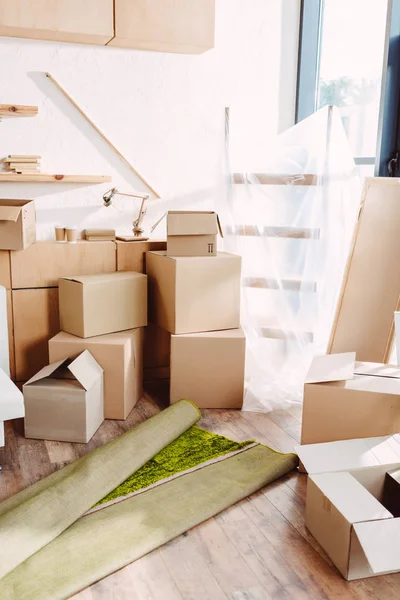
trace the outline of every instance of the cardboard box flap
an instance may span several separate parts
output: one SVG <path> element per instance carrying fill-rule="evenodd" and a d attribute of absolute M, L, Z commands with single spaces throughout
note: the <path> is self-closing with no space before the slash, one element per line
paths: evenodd
<path fill-rule="evenodd" d="M 62 278 L 62 279 L 85 285 L 107 283 L 111 281 L 127 279 L 131 279 L 135 277 L 146 277 L 141 273 L 130 271 L 120 271 L 122 272 L 103 273 L 87 275 L 71 276 L 67 276 Z"/>
<path fill-rule="evenodd" d="M 337 509 L 350 524 L 381 519 L 393 519 L 393 515 L 358 481 L 349 472 L 335 472 L 333 473 L 323 473 L 309 476 L 312 481 L 316 484 L 323 494 Z"/>
<path fill-rule="evenodd" d="M 360 362 L 356 362 L 354 372 L 357 375 L 363 375 L 379 377 L 391 378 L 400 379 L 400 367 L 393 365 L 387 365 L 379 363 Z"/>
<path fill-rule="evenodd" d="M 383 436 L 379 437 L 348 440 L 333 442 L 304 445 L 295 447 L 295 451 L 298 455 L 306 470 L 310 474 L 344 471 L 364 467 L 369 467 L 374 465 L 396 463 L 400 462 L 400 434 L 392 436 Z"/>
<path fill-rule="evenodd" d="M 30 379 L 24 385 L 28 385 L 30 384 L 44 379 L 51 376 L 54 373 L 64 364 L 68 362 L 69 359 L 63 359 L 59 361 L 51 364 L 44 367 Z"/>
<path fill-rule="evenodd" d="M 333 354 L 314 357 L 306 378 L 305 383 L 318 383 L 339 381 L 352 379 L 354 375 L 356 356 L 356 352 L 349 352 L 347 353 Z"/>
<path fill-rule="evenodd" d="M 77 381 L 83 386 L 86 391 L 90 390 L 94 383 L 101 377 L 103 370 L 87 349 L 68 365 L 69 371 L 73 374 Z"/>
<path fill-rule="evenodd" d="M 22 208 L 21 206 L 11 206 L 13 205 L 6 206 L 2 205 L 4 206 L 0 206 L 0 221 L 11 221 L 16 222 L 18 219 L 21 212 Z"/>
<path fill-rule="evenodd" d="M 211 235 L 220 232 L 219 220 L 217 214 L 211 211 L 169 211 L 167 215 L 167 236 L 184 235 Z"/>
<path fill-rule="evenodd" d="M 358 523 L 353 526 L 356 535 L 368 561 L 372 571 L 376 575 L 400 570 L 400 518 L 395 519 Z"/>

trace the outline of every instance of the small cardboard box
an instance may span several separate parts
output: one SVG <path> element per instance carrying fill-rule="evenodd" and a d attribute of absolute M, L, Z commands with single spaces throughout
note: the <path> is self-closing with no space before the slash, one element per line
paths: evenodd
<path fill-rule="evenodd" d="M 216 257 L 168 257 L 163 251 L 147 253 L 147 273 L 149 280 L 149 320 L 173 334 L 191 333 L 232 329 L 240 328 L 240 290 L 241 256 L 225 253 L 218 253 Z"/>
<path fill-rule="evenodd" d="M 170 404 L 174 403 L 183 398 L 191 400 L 200 408 L 241 409 L 243 404 L 244 388 L 245 360 L 246 338 L 241 328 L 230 330 L 195 334 L 171 335 L 170 380 Z"/>
<path fill-rule="evenodd" d="M 104 419 L 103 371 L 87 349 L 73 361 L 68 359 L 59 361 L 44 368 L 22 386 L 25 402 L 25 437 L 30 438 L 81 443 L 87 443 L 101 425 Z"/>
<path fill-rule="evenodd" d="M 299 457 L 309 473 L 306 500 L 306 526 L 329 556 L 345 579 L 351 580 L 400 571 L 400 519 L 394 517 L 383 504 L 383 494 L 384 484 L 387 473 L 400 467 L 400 435 L 326 443 L 295 447 Z"/>
<path fill-rule="evenodd" d="M 147 325 L 147 276 L 136 272 L 116 272 L 114 273 L 62 278 L 59 282 L 59 297 L 60 329 L 70 334 L 85 338 L 141 327 Z"/>
<path fill-rule="evenodd" d="M 218 216 L 215 212 L 209 211 L 169 211 L 167 214 L 167 256 L 217 256 L 217 234 L 223 235 Z"/>
<path fill-rule="evenodd" d="M 36 241 L 36 218 L 34 200 L 10 200 L 0 199 L 0 250 L 22 250 L 27 248 Z"/>
<path fill-rule="evenodd" d="M 106 419 L 116 419 L 125 420 L 143 393 L 143 327 L 131 330 L 84 339 L 62 332 L 58 334 L 49 341 L 49 359 L 51 364 L 65 358 L 73 359 L 87 349 L 104 371 L 104 413 Z"/>
<path fill-rule="evenodd" d="M 383 364 L 355 362 L 355 352 L 342 354 L 321 356 L 314 359 L 306 379 L 304 391 L 301 444 L 309 444 L 393 434 L 400 431 L 400 368 Z"/>

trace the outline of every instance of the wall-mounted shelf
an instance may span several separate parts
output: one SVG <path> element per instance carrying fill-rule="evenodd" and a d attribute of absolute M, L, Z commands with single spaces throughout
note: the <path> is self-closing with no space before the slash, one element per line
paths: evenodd
<path fill-rule="evenodd" d="M 0 118 L 17 117 L 32 117 L 38 115 L 38 107 L 36 106 L 15 105 L 5 104 L 0 104 Z"/>
<path fill-rule="evenodd" d="M 62 183 L 89 184 L 103 183 L 112 181 L 112 176 L 94 175 L 75 175 L 53 174 L 36 173 L 28 174 L 18 174 L 6 172 L 0 172 L 0 182 L 15 183 Z"/>

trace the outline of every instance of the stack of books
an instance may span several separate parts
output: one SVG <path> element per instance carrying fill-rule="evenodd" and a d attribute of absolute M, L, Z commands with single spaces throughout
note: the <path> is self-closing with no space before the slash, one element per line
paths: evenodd
<path fill-rule="evenodd" d="M 7 170 L 19 174 L 40 173 L 40 156 L 34 155 L 9 155 L 4 161 Z"/>
<path fill-rule="evenodd" d="M 85 229 L 85 239 L 88 241 L 116 241 L 116 233 L 114 229 Z"/>

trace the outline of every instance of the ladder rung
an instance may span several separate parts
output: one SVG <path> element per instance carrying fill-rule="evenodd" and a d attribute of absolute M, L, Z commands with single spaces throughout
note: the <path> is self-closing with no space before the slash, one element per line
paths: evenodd
<path fill-rule="evenodd" d="M 308 292 L 317 292 L 317 281 L 306 281 L 299 279 L 285 279 L 277 280 L 272 278 L 247 277 L 243 279 L 243 285 L 246 287 L 260 289 L 281 290 Z"/>
<path fill-rule="evenodd" d="M 227 235 L 234 235 L 246 237 L 267 237 L 280 238 L 303 239 L 319 239 L 320 235 L 320 229 L 316 228 L 285 227 L 281 226 L 272 226 L 261 228 L 254 225 L 239 225 L 235 226 L 227 226 L 225 231 Z"/>
<path fill-rule="evenodd" d="M 233 173 L 233 182 L 236 184 L 251 184 L 255 185 L 259 184 L 264 185 L 291 185 L 314 186 L 318 184 L 318 176 L 314 174 L 277 174 L 255 173 Z"/>
<path fill-rule="evenodd" d="M 300 340 L 306 343 L 312 343 L 314 338 L 313 332 L 297 332 L 274 328 L 264 327 L 260 327 L 264 338 L 276 339 L 289 340 Z"/>

